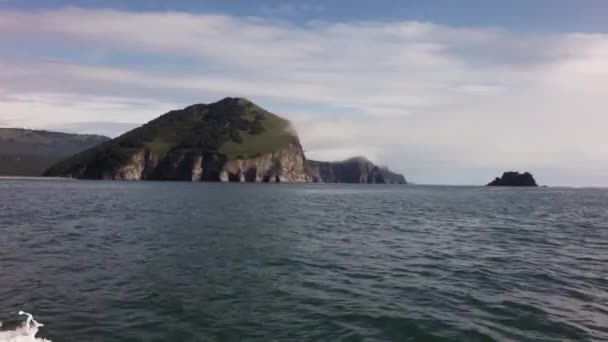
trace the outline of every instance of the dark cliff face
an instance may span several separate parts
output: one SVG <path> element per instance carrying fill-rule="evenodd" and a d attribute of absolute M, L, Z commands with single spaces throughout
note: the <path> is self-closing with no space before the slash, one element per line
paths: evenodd
<path fill-rule="evenodd" d="M 406 178 L 402 175 L 394 173 L 385 168 L 378 167 L 365 158 L 358 157 L 339 162 L 324 162 L 307 160 L 307 171 L 312 182 L 325 183 L 357 183 L 380 184 L 407 184 Z"/>
<path fill-rule="evenodd" d="M 274 151 L 250 158 L 242 159 L 230 159 L 224 154 L 216 152 L 209 152 L 198 149 L 175 149 L 165 154 L 159 154 L 143 149 L 133 152 L 129 159 L 114 169 L 98 169 L 85 166 L 80 169 L 74 169 L 73 174 L 62 175 L 73 178 L 119 180 L 165 180 L 188 181 L 237 182 L 265 182 L 269 183 L 280 182 L 296 183 L 309 181 L 305 168 L 305 157 L 298 140 L 294 137 L 292 141 Z"/>
<path fill-rule="evenodd" d="M 405 177 L 401 174 L 392 172 L 386 167 L 380 167 L 379 170 L 380 173 L 384 179 L 385 184 L 408 184 L 408 183 Z"/>
<path fill-rule="evenodd" d="M 534 178 L 530 173 L 526 172 L 522 174 L 518 172 L 504 172 L 501 178 L 498 177 L 493 181 L 486 185 L 489 186 L 507 186 L 530 187 L 536 187 L 538 186 Z"/>

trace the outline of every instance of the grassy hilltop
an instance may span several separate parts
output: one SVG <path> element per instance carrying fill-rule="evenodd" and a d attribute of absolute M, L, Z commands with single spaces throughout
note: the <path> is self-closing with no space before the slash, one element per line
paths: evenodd
<path fill-rule="evenodd" d="M 171 111 L 117 138 L 99 145 L 56 164 L 46 172 L 46 175 L 57 176 L 67 175 L 85 167 L 90 170 L 114 170 L 128 162 L 135 152 L 145 150 L 156 155 L 162 156 L 174 150 L 194 150 L 222 154 L 228 159 L 246 159 L 270 152 L 288 144 L 294 136 L 289 129 L 289 122 L 265 110 L 245 99 L 239 98 L 226 98 L 213 104 L 196 104 L 180 110 Z"/>

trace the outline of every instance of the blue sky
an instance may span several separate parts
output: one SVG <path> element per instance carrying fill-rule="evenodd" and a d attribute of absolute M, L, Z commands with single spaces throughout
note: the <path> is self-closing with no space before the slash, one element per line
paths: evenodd
<path fill-rule="evenodd" d="M 298 22 L 316 19 L 336 21 L 385 20 L 417 20 L 439 22 L 447 25 L 466 26 L 495 26 L 540 32 L 553 31 L 563 32 L 576 31 L 590 32 L 605 31 L 608 27 L 605 15 L 608 11 L 608 2 L 601 0 L 461 0 L 457 1 L 441 0 L 393 0 L 371 1 L 333 0 L 276 1 L 222 0 L 189 0 L 183 1 L 139 0 L 86 0 L 80 1 L 58 0 L 2 0 L 2 7 L 31 10 L 76 6 L 86 8 L 112 8 L 130 11 L 181 11 L 195 13 L 218 13 L 242 16 L 250 16 L 281 17 Z"/>
<path fill-rule="evenodd" d="M 231 96 L 244 96 L 292 121 L 311 157 L 326 160 L 342 159 L 354 155 L 365 155 L 377 163 L 386 164 L 418 183 L 482 184 L 506 170 L 533 171 L 541 183 L 551 185 L 608 186 L 608 141 L 606 137 L 608 85 L 608 2 L 603 0 L 423 1 L 145 1 L 141 0 L 119 1 L 0 0 L 0 126 L 16 126 L 117 135 L 172 109 Z"/>

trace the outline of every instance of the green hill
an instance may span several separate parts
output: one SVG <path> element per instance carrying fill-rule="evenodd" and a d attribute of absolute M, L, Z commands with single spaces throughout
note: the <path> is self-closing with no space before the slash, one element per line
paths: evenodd
<path fill-rule="evenodd" d="M 40 130 L 36 130 L 12 128 L 0 128 L 0 175 L 5 176 L 41 176 L 44 171 L 53 164 L 71 155 L 89 148 L 98 144 L 109 140 L 109 138 L 96 135 L 84 135 L 53 132 Z"/>
<path fill-rule="evenodd" d="M 116 178 L 116 172 L 128 166 L 138 154 L 145 153 L 145 165 L 132 167 L 145 167 L 143 178 L 167 178 L 158 174 L 159 170 L 152 169 L 167 163 L 177 163 L 193 155 L 212 154 L 218 158 L 225 160 L 250 159 L 276 150 L 288 145 L 295 137 L 290 131 L 288 121 L 273 114 L 242 98 L 226 98 L 213 104 L 196 104 L 180 110 L 171 111 L 117 138 L 75 155 L 51 167 L 45 174 L 49 176 L 68 176 L 80 178 Z"/>

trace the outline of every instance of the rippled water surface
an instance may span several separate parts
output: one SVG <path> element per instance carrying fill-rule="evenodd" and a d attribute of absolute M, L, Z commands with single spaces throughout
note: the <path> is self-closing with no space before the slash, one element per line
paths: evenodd
<path fill-rule="evenodd" d="M 608 191 L 588 189 L 513 189 L 458 187 L 331 185 L 142 183 L 42 180 L 0 180 L 0 319 L 14 316 L 20 309 L 32 313 L 44 325 L 38 335 L 54 341 L 238 341 L 242 340 L 373 341 L 608 341 Z"/>

